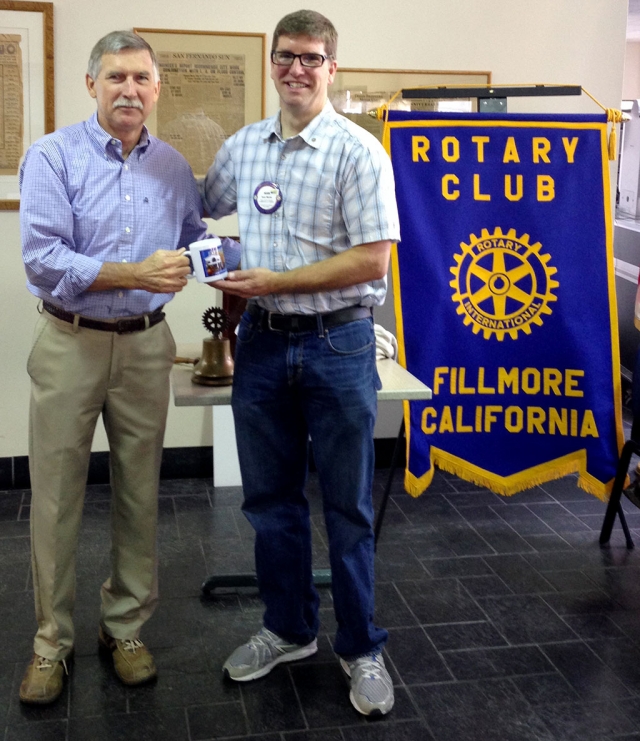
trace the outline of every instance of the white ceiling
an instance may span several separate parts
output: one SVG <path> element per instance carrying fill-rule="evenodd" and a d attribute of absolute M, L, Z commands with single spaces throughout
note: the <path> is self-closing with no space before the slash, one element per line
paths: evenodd
<path fill-rule="evenodd" d="M 640 0 L 629 0 L 628 22 L 627 27 L 627 40 L 640 41 Z"/>

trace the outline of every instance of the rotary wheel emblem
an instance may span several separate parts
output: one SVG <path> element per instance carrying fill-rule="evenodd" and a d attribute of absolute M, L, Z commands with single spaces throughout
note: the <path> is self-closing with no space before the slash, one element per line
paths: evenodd
<path fill-rule="evenodd" d="M 222 308 L 212 307 L 205 310 L 203 314 L 203 323 L 206 329 L 214 335 L 221 336 L 222 332 L 229 326 L 229 319 L 227 314 Z"/>
<path fill-rule="evenodd" d="M 492 233 L 483 228 L 480 238 L 471 233 L 469 244 L 460 243 L 461 252 L 453 255 L 457 266 L 449 268 L 455 279 L 449 282 L 454 291 L 452 299 L 459 304 L 456 311 L 462 316 L 464 324 L 471 327 L 474 335 L 482 331 L 484 339 L 489 339 L 494 334 L 500 342 L 507 334 L 515 341 L 520 331 L 530 335 L 533 324 L 542 326 L 542 316 L 553 313 L 548 303 L 558 300 L 552 291 L 560 284 L 551 278 L 558 270 L 548 265 L 552 257 L 541 252 L 542 245 L 538 242 L 531 245 L 527 233 L 517 238 L 515 229 L 509 230 L 505 235 L 499 227 Z"/>

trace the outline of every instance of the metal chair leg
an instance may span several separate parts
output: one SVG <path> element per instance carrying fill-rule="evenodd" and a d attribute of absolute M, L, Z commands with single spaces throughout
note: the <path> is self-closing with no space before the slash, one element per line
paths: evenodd
<path fill-rule="evenodd" d="M 616 515 L 619 515 L 625 536 L 628 548 L 633 548 L 633 544 L 622 509 L 620 501 L 631 457 L 635 453 L 640 455 L 640 446 L 635 440 L 628 440 L 623 447 L 610 497 L 602 527 L 599 541 L 601 546 L 608 545 L 611 535 Z"/>
<path fill-rule="evenodd" d="M 632 539 L 624 513 L 621 504 L 619 504 L 618 513 L 623 531 L 625 536 L 626 544 L 628 550 L 632 550 L 634 547 L 634 543 Z"/>

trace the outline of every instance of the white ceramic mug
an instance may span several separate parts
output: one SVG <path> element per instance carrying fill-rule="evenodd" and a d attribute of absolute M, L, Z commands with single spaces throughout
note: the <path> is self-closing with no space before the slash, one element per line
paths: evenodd
<path fill-rule="evenodd" d="M 223 279 L 227 276 L 227 272 L 223 250 L 220 239 L 216 237 L 212 237 L 189 244 L 189 249 L 182 254 L 190 257 L 194 275 L 199 282 L 210 283 Z"/>

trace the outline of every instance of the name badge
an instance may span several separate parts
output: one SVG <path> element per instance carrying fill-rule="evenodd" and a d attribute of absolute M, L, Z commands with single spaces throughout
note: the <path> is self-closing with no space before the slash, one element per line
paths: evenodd
<path fill-rule="evenodd" d="M 273 182 L 265 181 L 258 185 L 254 192 L 253 199 L 256 207 L 262 214 L 270 214 L 275 212 L 282 204 L 282 194 L 277 184 Z"/>

